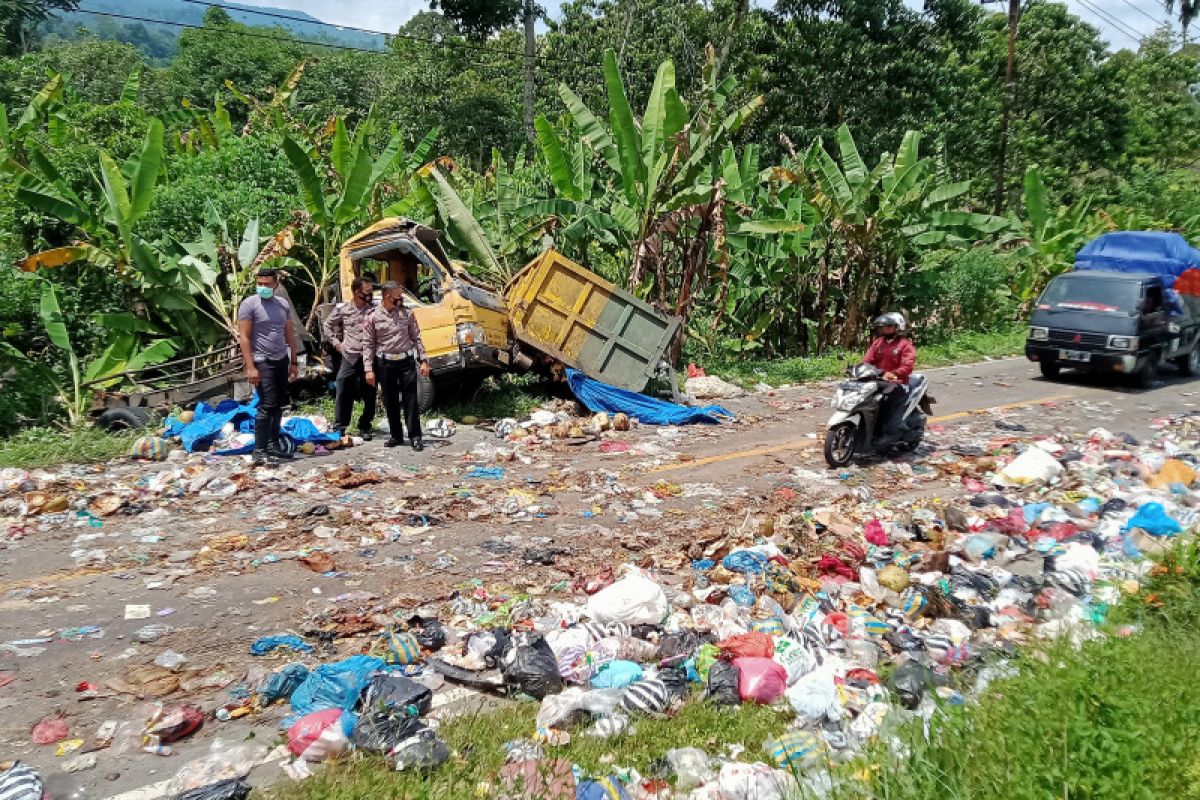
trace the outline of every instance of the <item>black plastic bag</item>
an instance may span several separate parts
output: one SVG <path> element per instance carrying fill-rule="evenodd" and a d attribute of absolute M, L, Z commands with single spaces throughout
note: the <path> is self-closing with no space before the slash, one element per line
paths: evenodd
<path fill-rule="evenodd" d="M 508 632 L 502 628 L 494 628 L 487 631 L 476 632 L 469 635 L 464 643 L 464 652 L 477 649 L 471 646 L 472 642 L 478 638 L 485 637 L 492 643 L 482 655 L 484 661 L 489 668 L 497 668 L 503 656 L 511 647 L 511 638 Z"/>
<path fill-rule="evenodd" d="M 364 702 L 364 709 L 370 711 L 389 711 L 395 713 L 406 713 L 410 716 L 419 716 L 428 712 L 432 702 L 432 692 L 428 687 L 402 675 L 386 673 L 373 675 L 365 691 Z"/>
<path fill-rule="evenodd" d="M 512 638 L 512 646 L 504 655 L 501 668 L 510 695 L 523 694 L 540 700 L 548 695 L 560 692 L 562 685 L 555 656 L 549 645 L 540 634 L 521 634 Z"/>
<path fill-rule="evenodd" d="M 446 643 L 446 635 L 445 630 L 440 621 L 435 618 L 416 615 L 406 621 L 407 631 L 412 634 L 423 649 L 434 652 L 442 648 Z"/>
<path fill-rule="evenodd" d="M 252 787 L 241 778 L 234 778 L 185 792 L 176 796 L 173 800 L 245 800 L 249 797 Z"/>
<path fill-rule="evenodd" d="M 700 646 L 702 639 L 693 631 L 682 631 L 663 636 L 659 644 L 659 656 L 660 664 L 664 666 L 672 666 L 682 663 L 694 655 Z"/>
<path fill-rule="evenodd" d="M 671 698 L 686 699 L 690 693 L 690 686 L 686 672 L 682 667 L 664 667 L 659 670 L 658 678 L 667 688 Z"/>
<path fill-rule="evenodd" d="M 426 727 L 418 718 L 399 714 L 390 714 L 377 712 L 361 716 L 350 739 L 357 749 L 372 753 L 387 754 L 403 741 L 410 738 Z"/>
<path fill-rule="evenodd" d="M 733 663 L 717 660 L 710 668 L 705 699 L 718 705 L 739 705 L 741 701 L 739 687 L 740 670 Z"/>
<path fill-rule="evenodd" d="M 897 696 L 904 708 L 914 711 L 920 704 L 928 687 L 933 686 L 933 676 L 929 669 L 920 663 L 910 660 L 900 666 L 893 672 L 888 681 L 888 685 Z"/>
<path fill-rule="evenodd" d="M 450 756 L 450 749 L 431 729 L 423 728 L 412 736 L 402 741 L 393 748 L 389 755 L 395 759 L 395 768 L 399 771 L 413 769 L 431 769 L 445 762 Z"/>

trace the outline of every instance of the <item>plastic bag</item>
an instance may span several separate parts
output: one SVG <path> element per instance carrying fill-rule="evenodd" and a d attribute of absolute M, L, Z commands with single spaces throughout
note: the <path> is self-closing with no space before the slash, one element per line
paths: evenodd
<path fill-rule="evenodd" d="M 295 691 L 305 680 L 308 676 L 309 672 L 308 668 L 301 664 L 289 664 L 269 677 L 258 692 L 259 704 L 264 707 L 269 706 L 278 700 L 289 699 Z"/>
<path fill-rule="evenodd" d="M 665 755 L 665 759 L 676 778 L 676 789 L 686 791 L 714 779 L 716 774 L 712 767 L 712 760 L 704 750 L 698 748 L 691 747 L 668 750 Z"/>
<path fill-rule="evenodd" d="M 362 655 L 355 655 L 341 661 L 317 666 L 291 696 L 291 706 L 297 713 L 304 715 L 320 710 L 334 708 L 350 711 L 356 706 L 372 674 L 383 669 L 385 665 L 381 659 Z"/>
<path fill-rule="evenodd" d="M 423 727 L 415 733 L 395 746 L 389 754 L 395 761 L 395 770 L 400 771 L 412 769 L 431 769 L 445 762 L 450 756 L 449 748 L 432 730 Z"/>
<path fill-rule="evenodd" d="M 1125 526 L 1126 532 L 1136 529 L 1139 529 L 1150 535 L 1159 537 L 1176 535 L 1182 531 L 1182 527 L 1179 522 L 1169 516 L 1161 503 L 1153 502 L 1142 505 Z"/>
<path fill-rule="evenodd" d="M 170 744 L 190 736 L 200 729 L 204 721 L 204 712 L 197 706 L 186 704 L 164 704 L 160 703 L 155 706 L 154 711 L 147 723 L 144 733 L 155 744 Z"/>
<path fill-rule="evenodd" d="M 513 637 L 512 645 L 503 657 L 501 667 L 505 684 L 510 694 L 524 694 L 539 700 L 549 695 L 561 691 L 562 683 L 554 653 L 540 634 L 525 633 Z"/>
<path fill-rule="evenodd" d="M 41 800 L 43 793 L 43 786 L 41 776 L 34 768 L 17 761 L 8 769 L 0 772 L 0 796 L 6 800 Z"/>
<path fill-rule="evenodd" d="M 661 586 L 639 569 L 630 568 L 625 576 L 591 596 L 587 603 L 587 613 L 594 620 L 601 623 L 656 624 L 662 621 L 670 611 L 667 597 Z"/>
<path fill-rule="evenodd" d="M 303 760 L 313 762 L 319 762 L 336 757 L 347 751 L 350 746 L 348 735 L 354 728 L 354 716 L 338 708 L 330 708 L 310 713 L 302 717 L 290 727 L 287 733 L 288 749 Z"/>
<path fill-rule="evenodd" d="M 739 695 L 742 701 L 768 705 L 783 695 L 787 685 L 788 676 L 786 670 L 772 659 L 749 657 L 735 659 L 733 663 L 739 673 Z"/>
<path fill-rule="evenodd" d="M 717 779 L 720 795 L 725 800 L 782 800 L 789 795 L 792 783 L 785 774 L 779 773 L 760 761 L 753 764 L 731 762 L 723 765 Z"/>
<path fill-rule="evenodd" d="M 889 678 L 888 685 L 897 696 L 903 706 L 910 710 L 916 709 L 920 704 L 928 687 L 932 684 L 932 676 L 928 668 L 917 662 L 910 660 L 896 668 Z"/>
<path fill-rule="evenodd" d="M 780 637 L 774 641 L 775 651 L 773 659 L 785 669 L 787 676 L 787 683 L 790 685 L 803 675 L 813 670 L 817 665 L 817 661 L 807 649 L 798 641 L 789 637 Z"/>
<path fill-rule="evenodd" d="M 284 648 L 303 653 L 313 653 L 313 647 L 304 642 L 298 635 L 277 635 L 262 637 L 252 643 L 250 651 L 253 656 L 261 656 L 270 653 L 279 648 Z"/>
<path fill-rule="evenodd" d="M 407 620 L 408 632 L 412 634 L 421 648 L 433 652 L 442 648 L 446 643 L 446 633 L 444 627 L 438 619 L 433 617 L 424 617 L 417 615 Z"/>
<path fill-rule="evenodd" d="M 1165 461 L 1159 471 L 1146 482 L 1152 488 L 1158 489 L 1170 486 L 1172 484 L 1181 484 L 1186 487 L 1190 487 L 1196 480 L 1197 472 L 1186 463 L 1177 459 L 1170 459 Z"/>
<path fill-rule="evenodd" d="M 751 657 L 771 658 L 774 654 L 775 646 L 771 637 L 759 631 L 752 631 L 747 633 L 727 638 L 718 643 L 722 656 L 728 659 Z"/>
<path fill-rule="evenodd" d="M 432 703 L 432 693 L 429 688 L 402 675 L 385 673 L 373 675 L 364 693 L 364 709 L 405 713 L 411 716 L 419 716 L 428 712 Z"/>
<path fill-rule="evenodd" d="M 1019 487 L 1039 483 L 1047 483 L 1058 477 L 1063 471 L 1062 464 L 1056 459 L 1040 447 L 1033 446 L 1028 448 L 999 472 L 995 477 L 995 481 L 998 485 Z"/>
<path fill-rule="evenodd" d="M 415 717 L 395 713 L 373 712 L 360 717 L 351 736 L 351 741 L 357 749 L 374 753 L 387 754 L 401 742 L 410 737 L 425 726 Z"/>
<path fill-rule="evenodd" d="M 233 743 L 217 738 L 209 746 L 209 755 L 189 762 L 179 769 L 168 783 L 164 794 L 171 797 L 186 792 L 244 776 L 268 757 L 269 748 L 264 745 L 247 742 Z"/>
<path fill-rule="evenodd" d="M 628 800 L 628 795 L 620 781 L 615 776 L 585 781 L 578 784 L 576 788 L 575 800 Z"/>
<path fill-rule="evenodd" d="M 191 790 L 175 796 L 174 800 L 245 800 L 249 797 L 252 787 L 241 778 L 234 778 L 225 780 L 203 787 Z"/>
<path fill-rule="evenodd" d="M 800 724 L 811 722 L 815 723 L 827 718 L 838 719 L 841 715 L 841 707 L 838 700 L 837 691 L 833 673 L 826 667 L 821 667 L 799 678 L 786 692 L 786 696 L 796 713 Z"/>
<path fill-rule="evenodd" d="M 588 690 L 578 687 L 571 687 L 556 695 L 551 695 L 544 698 L 534 721 L 538 729 L 562 728 L 567 727 L 583 715 L 611 715 L 619 705 L 623 694 L 622 689 L 596 689 Z"/>
<path fill-rule="evenodd" d="M 418 663 L 421 659 L 420 645 L 416 637 L 411 633 L 389 629 L 382 634 L 380 639 L 372 649 L 372 655 L 380 658 L 389 665 L 402 666 Z"/>
<path fill-rule="evenodd" d="M 737 550 L 728 554 L 721 563 L 724 568 L 731 571 L 751 575 L 760 575 L 765 571 L 768 560 L 767 556 L 760 552 L 752 550 Z"/>
<path fill-rule="evenodd" d="M 591 685 L 595 688 L 623 688 L 642 679 L 643 671 L 640 665 L 631 661 L 616 660 L 602 665 L 591 680 Z"/>
<path fill-rule="evenodd" d="M 701 639 L 695 632 L 686 630 L 663 636 L 659 643 L 659 657 L 661 666 L 673 666 L 682 662 L 693 656 L 701 645 Z"/>
<path fill-rule="evenodd" d="M 663 682 L 657 679 L 646 679 L 627 687 L 622 695 L 621 702 L 622 707 L 628 711 L 650 714 L 660 714 L 666 711 L 669 706 L 671 698 L 671 692 Z"/>
<path fill-rule="evenodd" d="M 708 674 L 708 680 L 705 698 L 718 705 L 739 705 L 741 701 L 739 689 L 739 670 L 734 664 L 724 661 L 717 661 L 711 665 Z"/>

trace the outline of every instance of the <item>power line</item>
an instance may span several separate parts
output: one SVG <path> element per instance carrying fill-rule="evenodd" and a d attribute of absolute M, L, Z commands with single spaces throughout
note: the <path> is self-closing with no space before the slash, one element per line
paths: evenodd
<path fill-rule="evenodd" d="M 1140 45 L 1144 40 L 1144 36 L 1135 29 L 1125 23 L 1110 15 L 1098 6 L 1094 5 L 1088 0 L 1077 0 L 1081 5 L 1091 11 L 1094 16 L 1102 20 L 1119 33 L 1123 34 L 1127 37 L 1132 39 Z"/>
<path fill-rule="evenodd" d="M 1122 0 L 1123 3 L 1139 13 L 1143 16 L 1155 23 L 1156 26 L 1161 26 L 1166 23 L 1164 21 L 1154 17 L 1143 9 L 1129 0 Z"/>
<path fill-rule="evenodd" d="M 525 52 L 490 47 L 466 41 L 447 42 L 400 32 L 392 33 L 371 29 L 282 14 L 277 12 L 245 7 L 228 6 L 209 0 L 182 0 L 183 2 L 211 8 L 218 8 L 229 12 L 250 14 L 311 25 L 316 25 L 367 34 L 413 41 L 428 44 L 474 50 L 490 53 L 502 53 L 525 59 Z M 594 66 L 577 60 L 553 56 L 534 55 L 535 60 L 555 61 L 574 66 Z"/>

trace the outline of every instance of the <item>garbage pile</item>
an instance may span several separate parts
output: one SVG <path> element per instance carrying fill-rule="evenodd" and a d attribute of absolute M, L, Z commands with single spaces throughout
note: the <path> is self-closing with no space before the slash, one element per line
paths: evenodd
<path fill-rule="evenodd" d="M 1010 437 L 992 452 L 935 460 L 937 468 L 973 488 L 964 499 L 929 498 L 883 505 L 850 490 L 825 507 L 805 507 L 796 492 L 777 491 L 750 522 L 715 540 L 685 543 L 690 568 L 674 574 L 633 566 L 551 597 L 492 596 L 482 589 L 458 592 L 446 601 L 376 616 L 368 653 L 314 667 L 292 664 L 274 673 L 256 692 L 256 708 L 287 699 L 293 713 L 284 720 L 293 777 L 308 775 L 313 765 L 358 750 L 385 754 L 398 770 L 433 770 L 452 756 L 427 715 L 443 692 L 458 687 L 540 703 L 535 727 L 524 740 L 503 743 L 507 763 L 488 789 L 496 797 L 783 798 L 800 787 L 820 791 L 824 764 L 850 759 L 875 737 L 886 736 L 904 721 L 933 716 L 940 704 L 966 702 L 956 685 L 981 687 L 1006 673 L 1001 658 L 1035 637 L 1093 638 L 1110 607 L 1138 591 L 1154 556 L 1190 536 L 1200 523 L 1196 504 L 1198 418 L 1164 421 L 1160 435 L 1148 445 L 1098 428 L 1079 441 L 1064 437 L 1024 442 Z M 669 716 L 686 702 L 774 705 L 789 711 L 790 728 L 737 760 L 691 748 L 666 750 L 654 775 L 617 765 L 609 775 L 586 775 L 557 753 L 577 737 L 619 738 L 650 717 Z M 303 638 L 260 644 L 311 650 Z"/>

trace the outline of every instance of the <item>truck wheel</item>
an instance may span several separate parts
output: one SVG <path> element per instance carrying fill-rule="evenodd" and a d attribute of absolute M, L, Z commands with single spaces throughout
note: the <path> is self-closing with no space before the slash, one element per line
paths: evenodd
<path fill-rule="evenodd" d="M 1133 374 L 1133 382 L 1135 387 L 1141 389 L 1147 389 L 1151 387 L 1157 374 L 1157 368 L 1158 356 L 1155 354 L 1150 357 L 1143 367 Z"/>
<path fill-rule="evenodd" d="M 136 430 L 146 427 L 152 418 L 151 413 L 148 409 L 137 407 L 127 407 L 106 410 L 97 418 L 96 425 L 105 431 L 130 430 Z"/>
<path fill-rule="evenodd" d="M 432 407 L 434 403 L 436 395 L 434 383 L 430 377 L 423 376 L 418 373 L 417 378 L 417 403 L 419 412 L 423 414 L 428 412 Z"/>
<path fill-rule="evenodd" d="M 1061 369 L 1060 365 L 1055 361 L 1040 361 L 1039 366 L 1042 376 L 1048 380 L 1055 380 L 1060 377 Z"/>
<path fill-rule="evenodd" d="M 1196 343 L 1186 356 L 1175 359 L 1175 363 L 1183 375 L 1194 376 L 1200 374 L 1200 343 Z"/>

